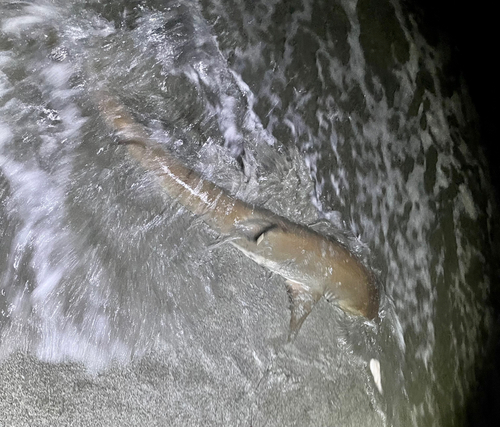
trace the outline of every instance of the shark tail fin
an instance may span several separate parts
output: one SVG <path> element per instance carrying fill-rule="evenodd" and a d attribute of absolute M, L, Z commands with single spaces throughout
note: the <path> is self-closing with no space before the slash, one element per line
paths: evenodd
<path fill-rule="evenodd" d="M 287 288 L 290 300 L 290 305 L 291 315 L 288 339 L 289 342 L 294 340 L 303 323 L 312 310 L 317 301 L 322 297 L 319 293 L 312 293 L 300 283 L 291 280 L 287 280 Z"/>
<path fill-rule="evenodd" d="M 115 98 L 110 95 L 105 91 L 102 90 L 95 93 L 97 104 L 104 118 L 106 123 L 116 134 L 121 143 L 141 146 L 145 148 L 151 144 L 151 140 L 143 127 L 137 123 L 123 105 L 119 104 Z"/>

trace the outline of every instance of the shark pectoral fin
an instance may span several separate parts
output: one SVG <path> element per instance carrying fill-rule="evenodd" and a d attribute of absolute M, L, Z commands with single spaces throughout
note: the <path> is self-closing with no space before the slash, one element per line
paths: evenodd
<path fill-rule="evenodd" d="M 316 302 L 320 299 L 321 295 L 313 294 L 301 283 L 287 279 L 287 288 L 290 299 L 290 308 L 291 312 L 290 327 L 288 338 L 289 343 L 294 339 L 303 323 L 313 308 Z"/>

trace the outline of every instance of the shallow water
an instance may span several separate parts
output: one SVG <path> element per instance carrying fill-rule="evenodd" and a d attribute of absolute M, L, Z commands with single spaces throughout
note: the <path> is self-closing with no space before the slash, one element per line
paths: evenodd
<path fill-rule="evenodd" d="M 28 411 L 30 420 L 63 426 L 76 419 L 79 424 L 162 425 L 270 425 L 417 426 L 460 425 L 492 320 L 488 304 L 491 264 L 492 203 L 484 158 L 477 146 L 476 117 L 463 83 L 446 79 L 447 49 L 428 45 L 414 20 L 398 3 L 348 2 L 217 2 L 2 2 L 0 24 L 0 346 L 2 387 L 0 405 L 9 425 L 21 425 Z M 184 162 L 241 199 L 263 206 L 302 224 L 320 223 L 319 229 L 348 245 L 377 273 L 382 291 L 381 322 L 377 327 L 351 318 L 323 300 L 311 313 L 293 344 L 286 344 L 289 318 L 288 301 L 283 281 L 224 244 L 210 249 L 220 236 L 162 193 L 151 176 L 143 171 L 114 140 L 95 107 L 95 91 L 104 87 L 120 99 L 157 140 L 174 151 Z M 382 393 L 378 390 L 369 367 L 371 359 L 380 360 Z"/>

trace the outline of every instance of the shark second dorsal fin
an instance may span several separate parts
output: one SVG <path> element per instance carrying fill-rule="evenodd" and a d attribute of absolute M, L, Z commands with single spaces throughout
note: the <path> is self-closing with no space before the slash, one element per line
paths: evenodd
<path fill-rule="evenodd" d="M 289 342 L 294 339 L 303 323 L 312 310 L 315 304 L 321 297 L 321 295 L 317 293 L 312 293 L 301 283 L 288 279 L 286 280 L 287 288 L 290 300 L 290 305 L 291 315 L 288 339 Z"/>

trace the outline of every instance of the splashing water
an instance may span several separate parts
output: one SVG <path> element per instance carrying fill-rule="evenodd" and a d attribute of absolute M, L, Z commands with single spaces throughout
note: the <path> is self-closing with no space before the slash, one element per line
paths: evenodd
<path fill-rule="evenodd" d="M 169 420 L 169 425 L 334 425 L 437 426 L 447 419 L 457 426 L 474 377 L 474 365 L 483 352 L 482 339 L 491 322 L 486 302 L 490 286 L 488 252 L 493 210 L 483 156 L 475 147 L 474 114 L 463 84 L 450 91 L 443 85 L 446 52 L 427 44 L 413 19 L 398 2 L 373 4 L 369 1 L 233 2 L 203 0 L 155 2 L 3 2 L 0 23 L 0 345 L 2 386 L 7 393 L 0 406 L 12 426 L 25 417 L 9 399 L 37 396 L 30 408 L 33 423 L 79 420 L 80 426 L 112 418 L 127 426 Z M 375 269 L 384 292 L 380 322 L 377 328 L 349 318 L 323 300 L 308 318 L 295 342 L 287 346 L 288 302 L 283 282 L 226 245 L 213 245 L 220 236 L 160 193 L 151 176 L 139 169 L 113 141 L 94 104 L 91 92 L 99 86 L 114 93 L 159 142 L 173 150 L 186 164 L 238 197 L 336 237 Z M 65 399 L 50 401 L 51 391 L 56 390 Z M 28 368 L 29 382 L 18 376 Z M 48 408 L 59 408 L 59 420 Z"/>

